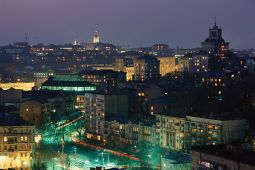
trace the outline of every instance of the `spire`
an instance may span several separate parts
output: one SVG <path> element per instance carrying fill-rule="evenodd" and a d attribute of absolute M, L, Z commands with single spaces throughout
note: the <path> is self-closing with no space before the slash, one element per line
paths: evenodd
<path fill-rule="evenodd" d="M 78 34 L 79 33 L 75 32 L 75 38 L 73 44 L 74 45 L 79 45 L 78 38 Z"/>
<path fill-rule="evenodd" d="M 214 20 L 214 26 L 217 26 L 217 19 L 215 15 Z"/>

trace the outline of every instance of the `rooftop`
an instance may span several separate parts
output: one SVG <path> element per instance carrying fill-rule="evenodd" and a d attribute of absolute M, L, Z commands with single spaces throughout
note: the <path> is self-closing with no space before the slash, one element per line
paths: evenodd
<path fill-rule="evenodd" d="M 32 124 L 31 124 L 19 117 L 8 113 L 4 113 L 0 112 L 0 126 L 32 126 Z"/>
<path fill-rule="evenodd" d="M 79 73 L 79 74 L 84 75 L 84 74 L 87 75 L 85 74 L 92 75 L 90 74 L 95 75 L 100 75 L 98 74 L 102 75 L 113 74 L 119 73 L 123 73 L 123 74 L 125 73 L 121 71 L 107 70 L 84 70 L 80 72 Z"/>
<path fill-rule="evenodd" d="M 58 76 L 51 77 L 45 82 L 41 85 L 46 86 L 59 86 L 76 87 L 88 87 L 95 86 L 93 85 L 80 77 L 79 75 L 56 75 Z"/>
<path fill-rule="evenodd" d="M 255 152 L 248 150 L 241 146 L 235 145 L 219 145 L 213 146 L 213 145 L 211 146 L 196 146 L 192 147 L 191 151 L 196 151 L 198 152 L 216 156 L 230 160 L 243 163 L 244 164 L 255 166 Z"/>

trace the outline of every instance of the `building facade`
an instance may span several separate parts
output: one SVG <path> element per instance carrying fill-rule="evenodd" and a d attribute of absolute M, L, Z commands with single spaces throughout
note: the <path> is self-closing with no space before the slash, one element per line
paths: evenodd
<path fill-rule="evenodd" d="M 7 168 L 16 169 L 25 169 L 29 170 L 32 169 L 31 166 L 32 161 L 31 159 L 34 147 L 34 133 L 35 127 L 27 122 L 18 117 L 15 117 L 9 114 L 5 113 L 0 113 L 0 169 L 9 169 Z"/>
<path fill-rule="evenodd" d="M 156 126 L 159 139 L 159 145 L 163 147 L 163 148 L 167 148 L 175 150 L 184 150 L 188 149 L 192 146 L 197 145 L 207 145 L 226 144 L 235 141 L 242 141 L 244 138 L 244 133 L 248 125 L 247 120 L 229 120 L 221 119 L 223 120 L 195 117 L 189 116 L 183 117 L 179 117 L 160 115 L 156 114 Z"/>
<path fill-rule="evenodd" d="M 152 79 L 159 78 L 160 74 L 159 64 L 159 60 L 151 55 L 144 55 L 134 60 L 134 72 L 135 72 L 134 76 L 135 80 L 142 81 L 144 81 L 148 79 Z"/>
<path fill-rule="evenodd" d="M 225 41 L 222 37 L 222 29 L 217 26 L 216 21 L 215 22 L 214 27 L 209 29 L 209 36 L 205 41 L 201 43 L 202 45 L 202 49 L 210 54 L 212 54 L 219 57 L 220 59 L 224 59 L 228 57 L 227 56 L 229 49 L 229 43 Z"/>
<path fill-rule="evenodd" d="M 193 72 L 201 73 L 206 72 L 208 71 L 208 67 L 209 63 L 208 62 L 209 58 L 208 54 L 196 54 L 194 55 L 193 56 L 194 64 L 193 68 Z"/>
<path fill-rule="evenodd" d="M 79 73 L 85 80 L 97 86 L 97 88 L 102 90 L 109 91 L 110 91 L 117 88 L 117 84 L 120 82 L 125 82 L 126 80 L 126 73 L 122 72 L 122 71 L 104 70 L 84 70 Z"/>
<path fill-rule="evenodd" d="M 160 74 L 161 76 L 165 76 L 166 74 L 171 73 L 177 71 L 178 71 L 178 69 L 177 62 L 175 57 L 157 57 L 157 58 L 160 62 Z"/>

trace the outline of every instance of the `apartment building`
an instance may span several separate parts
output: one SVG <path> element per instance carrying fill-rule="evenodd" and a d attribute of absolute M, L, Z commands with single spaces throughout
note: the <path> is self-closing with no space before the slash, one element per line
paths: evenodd
<path fill-rule="evenodd" d="M 33 152 L 34 144 L 34 133 L 35 127 L 27 122 L 20 118 L 7 113 L 0 113 L 0 169 L 24 169 L 28 170 L 31 169 L 31 157 Z"/>

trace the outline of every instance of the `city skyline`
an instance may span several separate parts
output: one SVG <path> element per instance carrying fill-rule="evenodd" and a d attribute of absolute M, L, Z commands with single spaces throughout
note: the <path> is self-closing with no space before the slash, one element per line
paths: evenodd
<path fill-rule="evenodd" d="M 103 42 L 108 42 L 125 47 L 140 47 L 149 46 L 155 43 L 164 43 L 169 44 L 172 49 L 178 46 L 181 48 L 191 48 L 200 47 L 201 43 L 208 34 L 208 27 L 212 27 L 214 23 L 214 16 L 217 16 L 217 23 L 223 30 L 223 38 L 230 43 L 230 48 L 243 49 L 255 48 L 254 40 L 255 36 L 253 32 L 255 28 L 255 23 L 252 19 L 255 13 L 252 9 L 255 3 L 251 0 L 246 0 L 246 2 L 233 2 L 229 0 L 222 2 L 218 0 L 213 2 L 199 0 L 190 2 L 186 0 L 178 1 L 149 1 L 141 0 L 138 2 L 133 0 L 122 2 L 111 0 L 107 2 L 93 1 L 83 1 L 79 0 L 73 1 L 57 1 L 51 2 L 47 0 L 42 2 L 34 2 L 30 0 L 25 0 L 21 2 L 5 1 L 0 1 L 0 21 L 3 23 L 0 34 L 0 45 L 7 45 L 17 41 L 24 41 L 25 37 L 25 33 L 29 33 L 31 44 L 43 43 L 48 44 L 62 44 L 74 42 L 76 31 L 80 42 L 91 42 L 94 31 L 98 30 Z M 220 9 L 218 7 L 220 2 Z"/>

